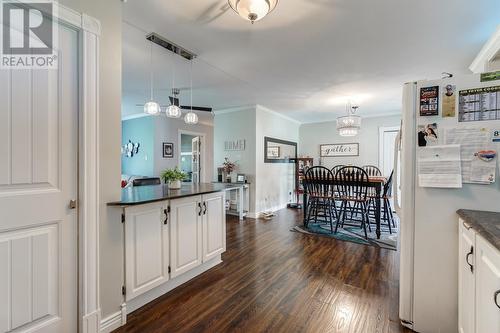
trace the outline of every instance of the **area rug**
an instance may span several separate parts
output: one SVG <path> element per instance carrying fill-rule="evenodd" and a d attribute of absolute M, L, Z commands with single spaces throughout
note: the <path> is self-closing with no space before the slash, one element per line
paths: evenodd
<path fill-rule="evenodd" d="M 339 227 L 337 233 L 331 233 L 330 224 L 318 221 L 318 223 L 309 222 L 307 229 L 302 225 L 295 226 L 289 231 L 296 232 L 323 237 L 327 237 L 349 242 L 393 250 L 397 250 L 397 242 L 398 232 L 397 228 L 392 228 L 392 234 L 389 234 L 388 225 L 384 222 L 381 226 L 381 238 L 377 240 L 375 230 L 375 225 L 372 225 L 372 231 L 367 230 L 368 234 L 368 239 L 365 238 L 363 229 L 358 226 L 353 226 L 347 225 L 347 221 L 343 228 Z"/>

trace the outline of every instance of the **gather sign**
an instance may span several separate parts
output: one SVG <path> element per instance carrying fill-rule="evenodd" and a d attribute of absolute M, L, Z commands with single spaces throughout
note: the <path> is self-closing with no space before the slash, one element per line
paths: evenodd
<path fill-rule="evenodd" d="M 359 156 L 359 143 L 344 143 L 340 144 L 328 144 L 320 145 L 320 157 L 328 157 L 351 156 Z"/>

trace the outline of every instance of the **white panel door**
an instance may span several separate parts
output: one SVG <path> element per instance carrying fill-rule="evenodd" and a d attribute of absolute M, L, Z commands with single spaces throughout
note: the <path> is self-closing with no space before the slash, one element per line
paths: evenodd
<path fill-rule="evenodd" d="M 77 199 L 78 115 L 78 33 L 60 25 L 59 32 L 58 70 L 0 70 L 0 174 L 0 332 L 16 331 L 45 332 L 77 332 L 77 209 L 70 209 L 69 202 Z"/>
<path fill-rule="evenodd" d="M 171 211 L 170 216 L 170 255 L 171 277 L 173 278 L 198 266 L 202 263 L 202 219 L 201 217 L 202 209 L 199 195 L 185 198 L 170 200 Z"/>
<path fill-rule="evenodd" d="M 153 203 L 146 205 L 133 206 L 125 209 L 125 256 L 126 260 L 125 264 L 126 276 L 126 300 L 129 300 L 169 280 L 168 267 L 169 262 L 168 249 L 168 217 L 167 207 L 165 203 Z"/>
<path fill-rule="evenodd" d="M 459 235 L 459 253 L 458 258 L 459 280 L 458 296 L 459 300 L 459 333 L 474 333 L 474 328 L 475 302 L 474 295 L 475 291 L 474 258 L 475 233 L 473 229 L 467 228 L 460 220 Z"/>
<path fill-rule="evenodd" d="M 216 257 L 224 252 L 226 248 L 226 219 L 224 203 L 224 192 L 218 192 L 216 193 L 208 194 L 202 196 L 203 204 L 202 222 L 203 226 L 203 262 L 207 261 Z"/>
<path fill-rule="evenodd" d="M 476 238 L 476 290 L 476 315 L 475 322 L 476 328 L 475 332 L 479 333 L 488 332 L 500 332 L 500 252 L 487 243 L 481 236 L 477 235 Z"/>
<path fill-rule="evenodd" d="M 394 167 L 395 142 L 396 137 L 398 133 L 399 129 L 392 129 L 382 130 L 381 128 L 381 136 L 380 140 L 381 144 L 380 151 L 380 158 L 379 167 L 381 171 L 384 176 L 388 177 L 392 171 Z"/>

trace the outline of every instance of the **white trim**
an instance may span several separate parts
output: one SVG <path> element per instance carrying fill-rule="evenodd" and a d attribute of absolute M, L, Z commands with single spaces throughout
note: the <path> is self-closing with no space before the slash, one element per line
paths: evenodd
<path fill-rule="evenodd" d="M 121 310 L 116 312 L 101 320 L 100 325 L 100 333 L 109 333 L 118 328 L 126 324 L 126 303 L 122 303 L 124 304 L 121 304 Z"/>
<path fill-rule="evenodd" d="M 401 116 L 401 111 L 392 111 L 394 112 L 390 112 L 378 114 L 359 114 L 362 118 L 363 119 L 377 118 L 388 117 L 397 116 Z M 336 122 L 336 118 L 333 119 L 317 121 L 310 121 L 302 122 L 302 125 L 314 124 L 321 123 Z"/>
<path fill-rule="evenodd" d="M 260 109 L 265 112 L 275 115 L 289 121 L 299 125 L 303 123 L 299 121 L 283 114 L 279 112 L 272 110 L 259 104 L 257 104 L 256 107 L 256 109 Z"/>
<path fill-rule="evenodd" d="M 129 314 L 157 298 L 174 289 L 192 279 L 198 276 L 202 273 L 214 267 L 222 262 L 220 255 L 204 263 L 177 277 L 171 279 L 167 282 L 155 288 L 128 301 L 126 309 L 126 313 Z"/>
<path fill-rule="evenodd" d="M 470 70 L 474 73 L 479 73 L 487 71 L 487 63 L 493 60 L 500 50 L 500 25 L 498 25 L 496 30 L 488 40 L 479 52 L 469 67 Z"/>
<path fill-rule="evenodd" d="M 256 105 L 244 105 L 246 106 L 241 106 L 228 108 L 218 109 L 213 111 L 216 117 L 218 115 L 231 113 L 238 112 L 247 111 L 252 110 L 250 111 L 255 111 L 256 107 Z"/>
<path fill-rule="evenodd" d="M 378 150 L 378 168 L 383 172 L 382 168 L 381 163 L 383 159 L 383 151 L 384 153 L 383 146 L 383 136 L 385 132 L 396 132 L 400 130 L 400 126 L 391 126 L 387 127 L 379 127 L 379 131 Z"/>
<path fill-rule="evenodd" d="M 198 132 L 191 131 L 182 129 L 178 129 L 178 147 L 175 148 L 179 151 L 178 156 L 178 165 L 180 169 L 181 161 L 181 153 L 180 155 L 182 143 L 181 142 L 181 135 L 184 134 L 189 135 L 196 136 L 200 137 L 202 150 L 201 149 L 201 154 L 202 158 L 201 159 L 202 165 L 200 177 L 200 183 L 201 183 L 205 182 L 206 168 L 205 161 L 206 163 L 206 147 L 205 149 L 206 141 L 206 133 Z"/>

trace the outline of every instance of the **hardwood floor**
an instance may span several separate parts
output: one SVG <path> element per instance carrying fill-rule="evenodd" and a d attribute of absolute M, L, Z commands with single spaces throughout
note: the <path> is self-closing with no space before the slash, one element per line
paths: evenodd
<path fill-rule="evenodd" d="M 242 222 L 233 217 L 227 218 L 227 251 L 223 256 L 223 263 L 129 315 L 126 325 L 114 332 L 357 332 L 411 332 L 399 325 L 398 312 L 398 269 L 397 252 L 325 238 L 290 232 L 289 228 L 301 222 L 301 211 L 283 210 L 272 220 L 249 220 Z"/>

